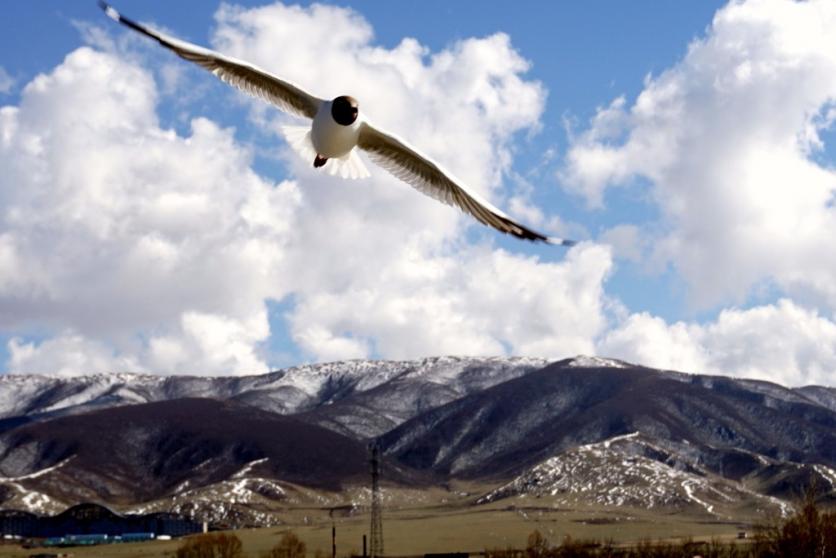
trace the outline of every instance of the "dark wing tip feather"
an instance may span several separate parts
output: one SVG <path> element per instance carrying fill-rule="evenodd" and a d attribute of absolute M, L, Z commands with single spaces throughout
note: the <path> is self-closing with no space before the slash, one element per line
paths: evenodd
<path fill-rule="evenodd" d="M 569 247 L 577 246 L 577 241 L 568 239 L 564 239 L 556 237 L 550 237 L 505 218 L 502 218 L 502 222 L 507 226 L 506 230 L 498 229 L 519 239 L 535 242 L 540 242 L 551 245 Z"/>
<path fill-rule="evenodd" d="M 545 235 L 516 223 L 511 222 L 509 230 L 507 232 L 515 237 L 533 242 L 540 242 L 549 243 L 549 238 Z"/>
<path fill-rule="evenodd" d="M 99 0 L 98 3 L 99 7 L 103 10 L 108 17 L 132 29 L 156 40 L 159 42 L 164 44 L 160 37 L 156 36 L 143 26 L 124 16 L 114 8 L 103 0 Z"/>

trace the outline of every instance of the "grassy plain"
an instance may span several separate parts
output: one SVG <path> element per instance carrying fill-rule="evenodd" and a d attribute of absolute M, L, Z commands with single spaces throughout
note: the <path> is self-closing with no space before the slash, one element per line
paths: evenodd
<path fill-rule="evenodd" d="M 531 501 L 510 506 L 506 503 L 464 508 L 460 507 L 434 506 L 384 511 L 384 539 L 386 556 L 413 556 L 428 553 L 463 551 L 477 552 L 489 548 L 524 547 L 527 535 L 536 529 L 554 543 L 559 543 L 567 534 L 574 538 L 608 540 L 622 543 L 646 539 L 673 539 L 691 537 L 697 539 L 732 538 L 739 530 L 749 530 L 738 522 L 712 520 L 706 516 L 696 516 L 631 509 L 599 508 L 558 509 L 524 505 L 535 503 Z M 236 530 L 235 534 L 242 540 L 245 556 L 256 558 L 275 544 L 286 530 L 293 530 L 307 545 L 309 557 L 319 550 L 325 556 L 331 556 L 331 524 L 326 510 L 300 510 L 296 509 L 284 516 L 288 524 L 279 527 Z M 76 558 L 151 558 L 173 556 L 180 541 L 162 541 L 157 542 L 65 549 Z M 368 532 L 368 514 L 336 518 L 338 557 L 362 553 L 362 535 Z M 0 546 L 0 558 L 23 558 L 40 551 L 12 546 Z"/>

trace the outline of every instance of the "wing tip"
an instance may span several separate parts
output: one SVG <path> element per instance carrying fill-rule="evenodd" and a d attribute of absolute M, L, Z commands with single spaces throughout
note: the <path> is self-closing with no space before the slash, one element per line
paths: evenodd
<path fill-rule="evenodd" d="M 567 248 L 572 247 L 578 244 L 576 240 L 565 239 L 557 237 L 551 237 L 519 225 L 515 224 L 515 230 L 508 231 L 515 237 L 532 242 L 538 243 L 540 242 L 551 245 L 567 247 Z"/>
<path fill-rule="evenodd" d="M 553 245 L 568 247 L 572 247 L 578 244 L 578 242 L 574 240 L 564 239 L 553 237 L 547 237 L 545 240 L 546 243 Z"/>
<path fill-rule="evenodd" d="M 99 0 L 98 3 L 99 7 L 104 11 L 107 16 L 116 21 L 121 21 L 121 16 L 117 10 L 103 0 Z"/>

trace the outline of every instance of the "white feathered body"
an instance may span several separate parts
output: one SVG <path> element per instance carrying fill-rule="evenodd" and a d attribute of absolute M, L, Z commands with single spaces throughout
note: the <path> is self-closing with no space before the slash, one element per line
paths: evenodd
<path fill-rule="evenodd" d="M 362 123 L 359 117 L 351 125 L 345 126 L 336 122 L 331 114 L 332 102 L 328 101 L 322 103 L 312 123 L 311 140 L 317 153 L 326 158 L 340 158 L 348 154 L 357 144 Z"/>

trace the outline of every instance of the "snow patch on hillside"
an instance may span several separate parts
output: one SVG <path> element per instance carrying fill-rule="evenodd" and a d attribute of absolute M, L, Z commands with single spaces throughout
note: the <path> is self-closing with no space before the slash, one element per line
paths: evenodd
<path fill-rule="evenodd" d="M 638 432 L 620 435 L 600 442 L 580 446 L 544 461 L 479 499 L 476 503 L 486 503 L 510 497 L 548 498 L 556 505 L 596 504 L 606 507 L 629 507 L 647 509 L 683 510 L 696 507 L 713 516 L 723 515 L 718 511 L 718 504 L 733 504 L 747 497 L 763 498 L 720 478 L 715 478 L 703 471 L 686 470 L 680 466 L 649 457 L 642 453 L 659 454 L 665 451 L 646 439 Z M 780 506 L 779 501 L 768 501 L 770 505 Z"/>
<path fill-rule="evenodd" d="M 570 367 L 585 368 L 626 368 L 627 364 L 621 361 L 599 357 L 591 356 L 581 355 L 572 359 L 569 364 Z"/>

